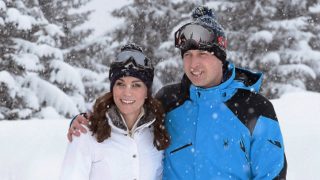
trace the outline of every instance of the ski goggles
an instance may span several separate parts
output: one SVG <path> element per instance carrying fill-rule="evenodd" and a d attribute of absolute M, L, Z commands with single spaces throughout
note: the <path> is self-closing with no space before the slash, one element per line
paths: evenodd
<path fill-rule="evenodd" d="M 205 26 L 194 23 L 189 23 L 183 26 L 175 32 L 175 47 L 176 47 L 183 50 L 187 49 L 191 47 L 195 47 L 199 49 L 208 49 L 217 46 L 223 49 L 227 48 L 226 47 L 226 44 L 225 39 L 223 34 L 219 34 L 211 29 L 206 27 Z"/>
<path fill-rule="evenodd" d="M 135 67 L 139 69 L 145 69 L 145 68 L 149 69 L 153 69 L 153 67 L 149 58 L 145 56 L 146 55 L 139 51 L 129 50 L 128 50 L 120 52 L 117 56 L 116 59 L 112 64 L 115 66 L 124 66 L 128 64 L 133 64 L 134 66 Z"/>

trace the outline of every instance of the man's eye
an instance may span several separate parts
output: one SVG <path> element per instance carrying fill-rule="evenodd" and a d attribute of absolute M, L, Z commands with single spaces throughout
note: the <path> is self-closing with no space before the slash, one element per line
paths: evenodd
<path fill-rule="evenodd" d="M 190 55 L 190 53 L 184 53 L 183 57 L 189 57 Z"/>
<path fill-rule="evenodd" d="M 207 52 L 200 52 L 201 57 L 202 56 L 206 56 L 210 54 Z"/>

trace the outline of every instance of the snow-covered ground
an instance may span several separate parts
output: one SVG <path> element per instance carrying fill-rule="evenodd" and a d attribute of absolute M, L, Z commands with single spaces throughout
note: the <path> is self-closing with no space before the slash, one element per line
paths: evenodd
<path fill-rule="evenodd" d="M 50 119 L 42 120 L 32 119 L 34 120 L 16 121 L 0 121 L 0 180 L 58 180 L 60 169 L 66 148 L 68 142 L 66 136 L 69 120 L 63 119 Z M 303 179 L 314 180 L 319 179 L 320 159 L 319 151 L 320 149 L 320 131 L 318 130 L 320 126 L 320 93 L 303 92 L 305 93 L 296 93 L 288 94 L 279 99 L 272 101 L 276 110 L 284 136 L 286 152 L 288 163 L 288 180 L 299 180 Z"/>
<path fill-rule="evenodd" d="M 286 153 L 288 164 L 288 180 L 320 180 L 320 153 L 319 155 L 320 148 L 320 94 L 308 92 L 309 93 L 298 93 L 286 94 L 280 99 L 272 101 L 274 105 L 281 127 L 284 138 Z"/>

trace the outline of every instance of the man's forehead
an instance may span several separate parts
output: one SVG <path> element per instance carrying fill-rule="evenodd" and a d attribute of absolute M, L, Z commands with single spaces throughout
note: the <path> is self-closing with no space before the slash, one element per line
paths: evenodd
<path fill-rule="evenodd" d="M 214 54 L 214 53 L 207 50 L 191 49 L 189 50 L 187 50 L 186 53 L 205 53 L 203 52 L 207 53 Z"/>

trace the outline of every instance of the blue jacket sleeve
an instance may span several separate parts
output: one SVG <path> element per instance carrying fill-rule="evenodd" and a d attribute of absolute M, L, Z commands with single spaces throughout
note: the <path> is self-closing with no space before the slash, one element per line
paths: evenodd
<path fill-rule="evenodd" d="M 262 116 L 260 116 L 256 123 L 256 125 L 252 134 L 251 149 L 250 153 L 251 165 L 252 179 L 286 179 L 286 171 L 287 165 L 284 150 L 284 145 L 282 136 L 280 128 L 278 121 L 273 119 Z"/>

